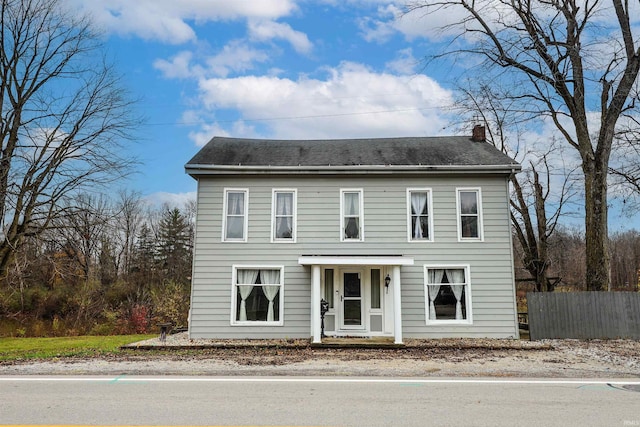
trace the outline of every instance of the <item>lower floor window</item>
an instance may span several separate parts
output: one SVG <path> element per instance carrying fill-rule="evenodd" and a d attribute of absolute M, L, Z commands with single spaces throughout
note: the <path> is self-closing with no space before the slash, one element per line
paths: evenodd
<path fill-rule="evenodd" d="M 465 321 L 469 319 L 468 295 L 469 290 L 468 273 L 468 267 L 452 267 L 440 268 L 426 267 L 426 289 L 427 319 L 430 321 L 442 320 Z"/>
<path fill-rule="evenodd" d="M 282 295 L 282 269 L 260 268 L 235 268 L 235 275 L 234 290 L 235 312 L 234 319 L 236 323 L 253 322 L 259 322 L 280 323 L 281 319 Z"/>

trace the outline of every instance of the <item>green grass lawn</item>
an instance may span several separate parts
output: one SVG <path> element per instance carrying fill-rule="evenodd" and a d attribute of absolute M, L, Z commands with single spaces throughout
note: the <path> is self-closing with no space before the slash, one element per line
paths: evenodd
<path fill-rule="evenodd" d="M 110 336 L 88 336 L 45 338 L 0 338 L 0 361 L 5 361 L 27 359 L 43 359 L 75 356 L 86 357 L 109 354 L 115 354 L 119 352 L 119 346 L 155 337 L 157 335 L 132 335 Z"/>

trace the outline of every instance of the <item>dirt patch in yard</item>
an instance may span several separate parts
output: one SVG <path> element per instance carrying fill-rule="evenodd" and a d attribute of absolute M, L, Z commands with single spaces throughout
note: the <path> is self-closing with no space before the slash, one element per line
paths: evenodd
<path fill-rule="evenodd" d="M 14 361 L 0 364 L 0 375 L 65 374 L 114 375 L 223 375 L 316 376 L 449 377 L 456 376 L 479 377 L 504 377 L 625 378 L 640 378 L 640 341 L 618 340 L 606 341 L 548 340 L 534 342 L 510 340 L 460 339 L 430 340 L 407 340 L 404 348 L 317 348 L 302 340 L 262 342 L 258 345 L 253 341 L 189 341 L 183 333 L 168 337 L 166 344 L 153 340 L 137 344 L 140 348 L 156 347 L 153 351 L 129 350 L 115 355 L 91 358 L 63 358 L 45 361 Z"/>

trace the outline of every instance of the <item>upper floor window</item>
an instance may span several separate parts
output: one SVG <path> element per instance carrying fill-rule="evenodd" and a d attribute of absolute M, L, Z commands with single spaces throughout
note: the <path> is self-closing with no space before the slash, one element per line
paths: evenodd
<path fill-rule="evenodd" d="M 248 190 L 244 189 L 225 189 L 223 225 L 223 241 L 233 241 L 246 242 L 247 238 L 248 214 L 247 216 L 248 204 Z"/>
<path fill-rule="evenodd" d="M 407 189 L 408 219 L 408 241 L 419 241 L 417 240 L 429 241 L 433 240 L 432 231 L 431 199 L 431 193 L 430 189 Z"/>
<path fill-rule="evenodd" d="M 362 190 L 343 189 L 341 192 L 341 241 L 364 241 L 363 230 L 363 209 Z"/>
<path fill-rule="evenodd" d="M 296 241 L 296 190 L 273 190 L 272 213 L 272 241 Z"/>
<path fill-rule="evenodd" d="M 483 240 L 482 219 L 481 193 L 479 188 L 463 189 L 457 189 L 457 202 L 458 224 L 458 234 L 459 240 Z"/>

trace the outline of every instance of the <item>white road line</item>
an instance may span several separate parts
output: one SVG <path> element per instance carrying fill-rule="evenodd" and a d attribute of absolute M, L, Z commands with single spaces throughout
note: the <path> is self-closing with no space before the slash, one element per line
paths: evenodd
<path fill-rule="evenodd" d="M 486 378 L 478 379 L 472 378 L 466 379 L 441 379 L 407 378 L 341 378 L 275 377 L 153 377 L 120 375 L 115 377 L 69 376 L 0 376 L 0 382 L 137 382 L 198 382 L 221 383 L 372 383 L 408 384 L 507 384 L 518 385 L 529 384 L 552 385 L 596 385 L 600 384 L 631 385 L 640 385 L 640 380 L 608 379 L 497 379 Z"/>

